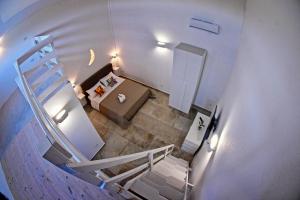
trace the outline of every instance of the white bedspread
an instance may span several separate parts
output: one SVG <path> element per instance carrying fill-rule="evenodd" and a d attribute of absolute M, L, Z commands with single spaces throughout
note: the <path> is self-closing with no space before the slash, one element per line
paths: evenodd
<path fill-rule="evenodd" d="M 126 80 L 120 77 L 116 77 L 117 83 L 112 87 L 108 86 L 103 89 L 105 89 L 105 93 L 100 97 L 100 95 L 98 95 L 93 98 L 91 96 L 87 97 L 91 100 L 91 106 L 95 109 L 99 111 L 100 111 L 100 110 L 99 106 L 102 101 L 116 88 L 124 81 Z M 101 86 L 103 87 L 102 84 Z M 100 86 L 100 83 L 99 84 Z"/>

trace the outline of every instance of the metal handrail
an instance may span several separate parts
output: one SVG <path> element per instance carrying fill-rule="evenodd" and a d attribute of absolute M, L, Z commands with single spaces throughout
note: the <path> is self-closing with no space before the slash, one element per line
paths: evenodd
<path fill-rule="evenodd" d="M 97 170 L 116 166 L 122 164 L 146 157 L 150 154 L 149 153 L 155 154 L 159 152 L 165 151 L 171 148 L 173 149 L 174 148 L 174 144 L 172 144 L 167 146 L 155 149 L 145 151 L 127 155 L 115 157 L 104 159 L 78 163 L 72 163 L 68 164 L 68 166 L 80 171 L 93 171 Z M 167 152 L 169 153 L 173 150 L 171 150 Z"/>
<path fill-rule="evenodd" d="M 144 170 L 144 169 L 148 169 L 151 171 L 154 165 L 159 161 L 164 158 L 173 151 L 174 147 L 174 144 L 159 148 L 136 153 L 127 155 L 104 159 L 100 160 L 89 161 L 78 163 L 71 163 L 67 164 L 67 166 L 77 171 L 89 174 L 93 174 L 99 170 L 103 169 L 117 166 L 130 162 L 143 158 L 147 157 L 148 159 L 148 163 L 142 164 L 128 171 L 122 173 L 115 176 L 104 179 L 104 182 L 109 183 L 113 183 L 121 181 L 128 177 L 138 173 Z M 164 154 L 157 157 L 157 158 L 153 159 L 153 155 L 160 152 L 164 152 Z"/>

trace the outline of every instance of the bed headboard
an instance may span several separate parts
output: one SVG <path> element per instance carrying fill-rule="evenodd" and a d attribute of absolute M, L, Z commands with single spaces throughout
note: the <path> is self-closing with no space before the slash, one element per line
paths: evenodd
<path fill-rule="evenodd" d="M 84 94 L 87 96 L 86 92 L 85 91 L 89 89 L 95 85 L 99 80 L 111 72 L 112 72 L 112 64 L 110 63 L 100 69 L 100 70 L 95 73 L 82 83 L 80 85 Z"/>

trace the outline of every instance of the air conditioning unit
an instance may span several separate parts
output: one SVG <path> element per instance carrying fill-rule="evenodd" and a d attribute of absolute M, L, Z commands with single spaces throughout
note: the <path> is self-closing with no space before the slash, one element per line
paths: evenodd
<path fill-rule="evenodd" d="M 220 26 L 217 24 L 211 22 L 205 19 L 198 18 L 192 17 L 194 18 L 191 18 L 189 27 L 198 29 L 210 32 L 215 34 L 219 34 L 220 30 Z"/>

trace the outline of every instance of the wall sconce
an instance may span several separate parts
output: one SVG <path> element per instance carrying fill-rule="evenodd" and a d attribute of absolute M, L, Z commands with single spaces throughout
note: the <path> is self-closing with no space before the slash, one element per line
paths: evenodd
<path fill-rule="evenodd" d="M 208 152 L 215 151 L 219 140 L 219 138 L 218 134 L 213 134 L 210 140 L 211 141 L 207 141 L 208 147 Z"/>
<path fill-rule="evenodd" d="M 167 43 L 166 42 L 158 41 L 157 42 L 157 46 L 163 48 L 167 48 L 166 45 L 167 47 Z"/>
<path fill-rule="evenodd" d="M 81 89 L 80 85 L 75 85 L 73 88 L 76 95 L 80 94 L 81 93 Z"/>
<path fill-rule="evenodd" d="M 76 85 L 74 82 L 73 82 L 69 80 L 69 82 L 74 89 Z"/>
<path fill-rule="evenodd" d="M 95 53 L 93 49 L 88 50 L 90 51 L 90 60 L 88 65 L 90 66 L 94 63 L 95 59 Z"/>
<path fill-rule="evenodd" d="M 119 56 L 116 52 L 112 57 L 111 55 L 111 60 L 113 71 L 115 75 L 119 76 L 121 72 L 120 71 L 119 60 Z"/>
<path fill-rule="evenodd" d="M 68 114 L 68 112 L 64 109 L 62 110 L 57 114 L 55 115 L 54 120 L 56 123 L 61 123 L 67 118 Z"/>
<path fill-rule="evenodd" d="M 112 58 L 110 59 L 114 59 L 118 58 L 119 55 L 116 53 L 110 57 Z"/>

